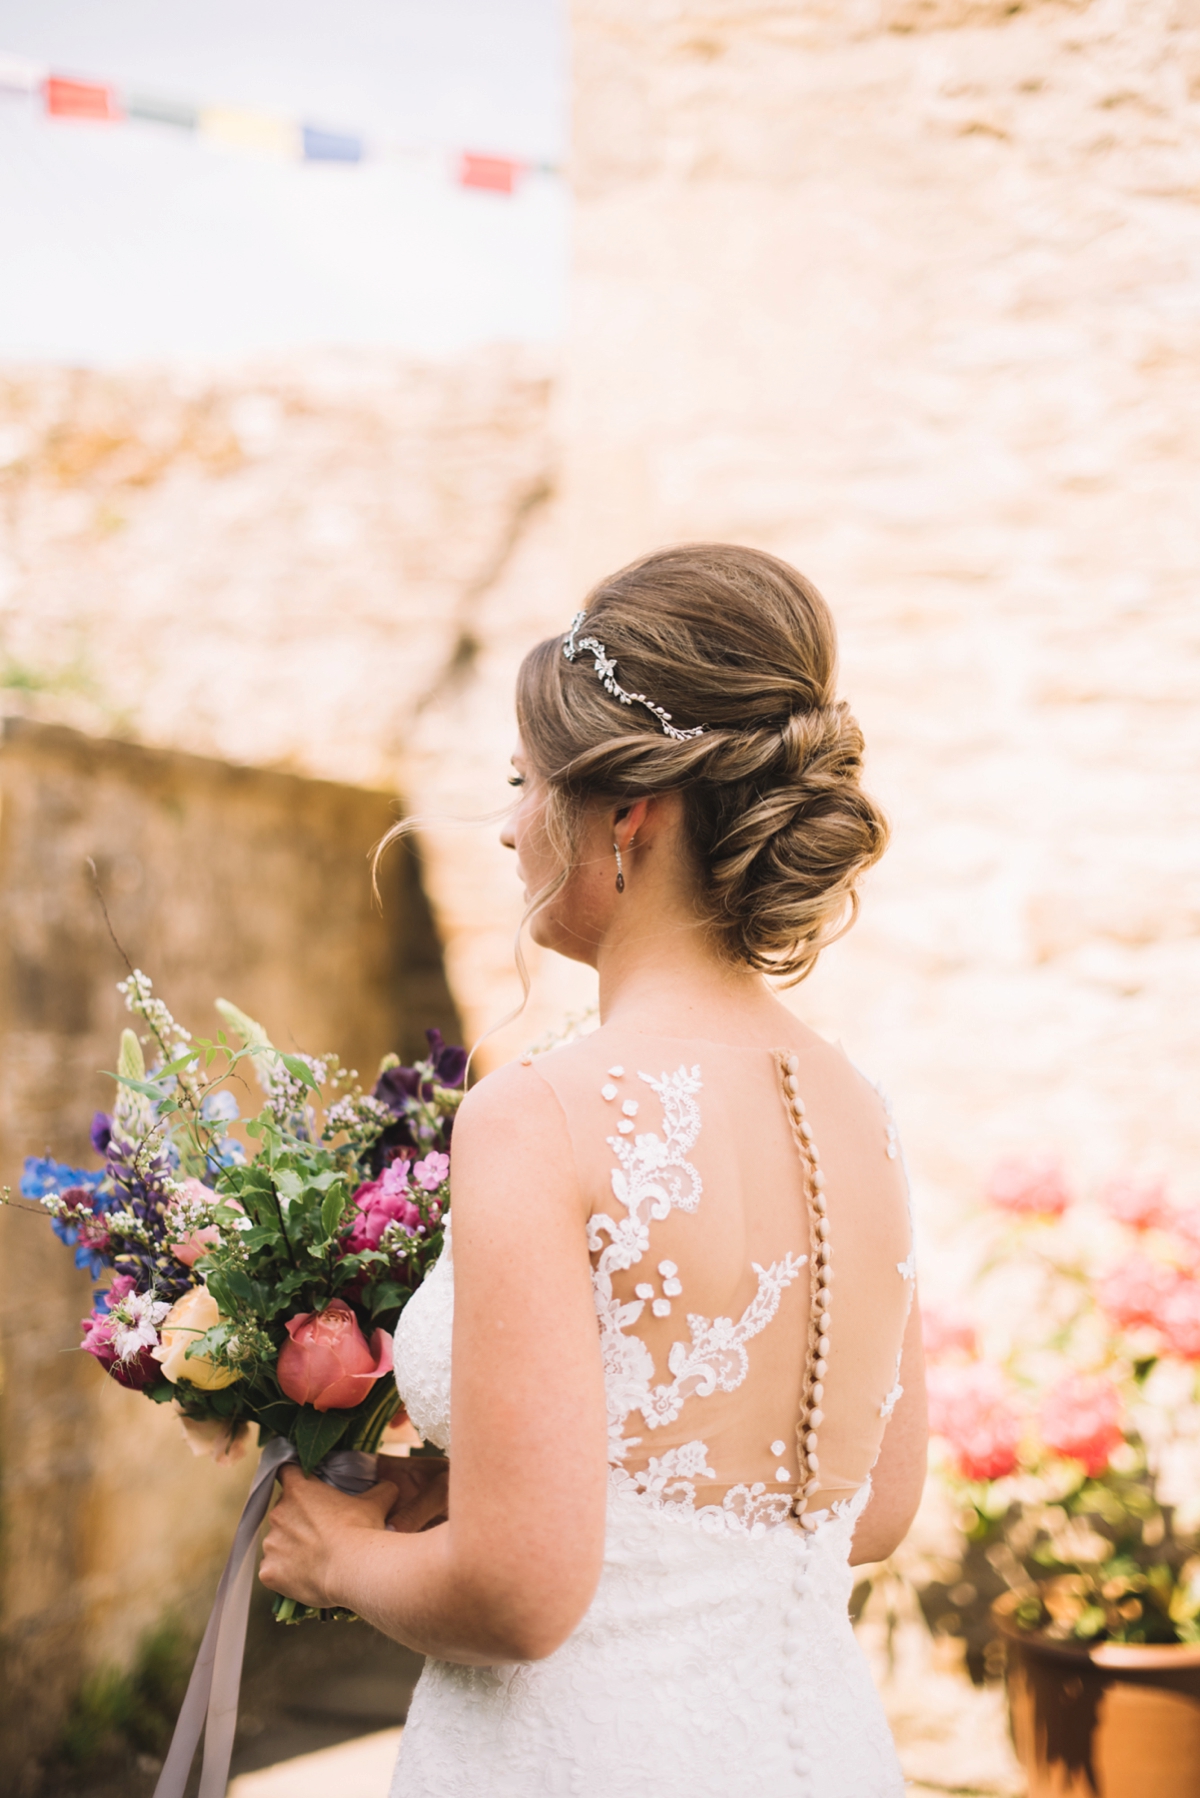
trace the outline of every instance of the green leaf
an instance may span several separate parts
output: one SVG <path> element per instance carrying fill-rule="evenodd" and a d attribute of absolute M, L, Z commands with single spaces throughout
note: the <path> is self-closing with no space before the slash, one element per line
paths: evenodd
<path fill-rule="evenodd" d="M 345 1412 L 320 1413 L 305 1405 L 296 1421 L 292 1437 L 300 1455 L 302 1470 L 310 1475 L 328 1453 L 336 1446 L 346 1432 L 349 1418 Z"/>
<path fill-rule="evenodd" d="M 340 1182 L 327 1193 L 321 1207 L 320 1222 L 323 1239 L 327 1239 L 333 1235 L 341 1219 L 347 1196 Z"/>
<path fill-rule="evenodd" d="M 300 1200 L 303 1190 L 303 1183 L 298 1173 L 291 1169 L 282 1169 L 276 1174 L 275 1185 L 281 1196 L 287 1199 L 289 1203 L 294 1203 Z"/>
<path fill-rule="evenodd" d="M 365 1296 L 372 1318 L 383 1310 L 401 1307 L 409 1295 L 401 1286 L 391 1281 L 383 1281 L 368 1289 Z"/>
<path fill-rule="evenodd" d="M 152 1099 L 157 1103 L 163 1101 L 164 1095 L 162 1087 L 154 1082 L 134 1078 L 106 1070 L 101 1070 L 107 1075 L 126 1087 Z"/>
<path fill-rule="evenodd" d="M 163 1380 L 148 1388 L 144 1389 L 147 1397 L 157 1404 L 168 1403 L 176 1397 L 176 1388 L 171 1382 Z"/>
<path fill-rule="evenodd" d="M 319 1090 L 318 1084 L 311 1070 L 303 1060 L 295 1056 L 280 1053 L 279 1058 L 283 1065 L 291 1076 L 307 1088 L 314 1091 Z"/>

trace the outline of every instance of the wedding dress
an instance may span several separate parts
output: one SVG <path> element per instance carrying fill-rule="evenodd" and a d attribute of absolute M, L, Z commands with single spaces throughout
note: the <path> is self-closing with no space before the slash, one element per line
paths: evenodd
<path fill-rule="evenodd" d="M 543 1661 L 483 1668 L 428 1661 L 405 1730 L 391 1798 L 752 1798 L 899 1798 L 905 1787 L 881 1707 L 848 1621 L 850 1537 L 870 1494 L 870 1471 L 898 1396 L 901 1343 L 914 1284 L 908 1198 L 887 1109 L 840 1053 L 821 1044 L 795 1055 L 605 1029 L 534 1062 L 564 1112 L 591 1212 L 588 1234 L 608 1405 L 610 1480 L 603 1572 L 591 1608 L 566 1643 Z M 396 1379 L 414 1425 L 427 1440 L 449 1451 L 453 1262 L 449 1234 L 442 1259 L 402 1315 L 395 1342 Z"/>

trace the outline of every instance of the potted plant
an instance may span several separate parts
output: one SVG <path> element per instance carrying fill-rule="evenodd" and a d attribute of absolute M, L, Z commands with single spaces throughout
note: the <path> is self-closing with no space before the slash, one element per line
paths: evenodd
<path fill-rule="evenodd" d="M 1200 1208 L 1175 1205 L 1159 1183 L 1113 1182 L 1097 1207 L 1074 1205 L 1057 1163 L 1009 1161 L 998 1167 L 989 1185 L 989 1213 L 975 1225 L 970 1320 L 930 1310 L 925 1318 L 935 1468 L 951 1492 L 965 1535 L 1005 1583 L 992 1615 L 1004 1642 L 1012 1734 L 1033 1798 L 1197 1798 L 1200 1781 Z"/>

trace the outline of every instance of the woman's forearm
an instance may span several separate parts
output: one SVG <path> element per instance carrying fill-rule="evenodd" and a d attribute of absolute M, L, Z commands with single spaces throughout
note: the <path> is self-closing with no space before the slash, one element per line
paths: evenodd
<path fill-rule="evenodd" d="M 504 1569 L 502 1557 L 467 1555 L 448 1522 L 415 1534 L 358 1530 L 341 1532 L 331 1545 L 328 1564 L 322 1582 L 328 1604 L 349 1607 L 382 1633 L 423 1654 L 464 1665 L 486 1665 L 543 1658 L 564 1640 L 576 1618 L 557 1618 L 522 1589 L 520 1579 Z"/>

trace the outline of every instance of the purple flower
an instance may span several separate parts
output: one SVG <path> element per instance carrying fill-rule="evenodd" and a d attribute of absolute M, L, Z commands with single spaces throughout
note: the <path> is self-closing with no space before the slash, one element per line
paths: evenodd
<path fill-rule="evenodd" d="M 106 1154 L 112 1137 L 112 1121 L 110 1115 L 102 1111 L 96 1111 L 93 1117 L 90 1132 L 92 1145 L 98 1153 Z"/>
<path fill-rule="evenodd" d="M 446 1045 L 439 1030 L 432 1028 L 425 1032 L 435 1073 L 440 1084 L 448 1088 L 455 1088 L 461 1085 L 465 1077 L 467 1065 L 467 1052 L 463 1047 Z"/>

